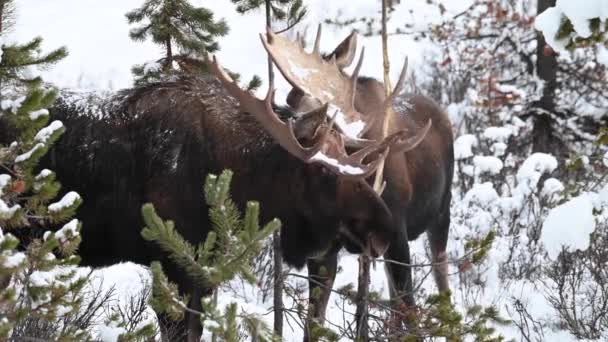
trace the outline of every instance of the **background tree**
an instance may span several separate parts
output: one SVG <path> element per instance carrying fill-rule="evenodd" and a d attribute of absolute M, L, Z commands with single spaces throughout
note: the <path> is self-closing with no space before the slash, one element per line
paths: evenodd
<path fill-rule="evenodd" d="M 585 250 L 571 250 L 564 248 L 553 263 L 546 270 L 547 277 L 555 284 L 555 291 L 547 295 L 548 301 L 558 314 L 559 320 L 572 335 L 579 339 L 604 339 L 608 333 L 608 313 L 605 308 L 608 304 L 608 292 L 604 285 L 607 281 L 608 274 L 603 267 L 608 261 L 608 249 L 605 242 L 608 235 L 608 222 L 599 215 L 596 224 L 596 228 L 590 238 L 590 247 Z M 538 16 L 534 24 L 545 43 L 544 50 L 553 51 L 553 59 L 557 55 L 569 56 L 575 55 L 581 51 L 594 52 L 600 65 L 608 66 L 608 21 L 597 16 L 608 8 L 605 2 L 599 0 L 586 3 L 586 10 L 580 10 L 581 3 L 573 7 L 561 2 L 539 0 Z M 589 178 L 598 184 L 604 183 L 608 172 L 597 164 L 608 167 L 608 130 L 604 119 L 595 142 L 596 148 L 580 151 L 574 163 L 570 163 L 568 170 L 578 174 L 599 171 L 602 176 L 597 180 L 585 176 L 579 186 L 572 186 L 572 193 L 587 188 L 597 188 L 593 183 L 589 184 Z M 593 151 L 599 148 L 605 155 L 600 159 Z M 602 212 L 600 203 L 599 208 L 598 213 Z M 604 187 L 600 194 L 608 189 Z"/>
<path fill-rule="evenodd" d="M 264 8 L 266 17 L 266 26 L 272 28 L 272 21 L 283 21 L 286 23 L 285 27 L 279 29 L 276 33 L 282 33 L 288 31 L 300 22 L 305 16 L 307 12 L 307 8 L 303 5 L 303 0 L 231 0 L 236 6 L 237 12 L 244 14 Z M 268 78 L 270 84 L 274 81 L 274 75 L 272 61 L 269 55 L 268 60 Z"/>
<path fill-rule="evenodd" d="M 485 1 L 475 1 L 465 11 L 448 16 L 433 25 L 430 35 L 417 34 L 418 39 L 428 38 L 440 48 L 438 56 L 428 60 L 427 77 L 419 86 L 447 108 L 456 133 L 455 156 L 457 163 L 454 190 L 452 225 L 456 234 L 473 235 L 493 227 L 496 231 L 496 239 L 508 252 L 502 255 L 490 254 L 500 271 L 498 277 L 505 288 L 522 284 L 546 289 L 545 299 L 561 317 L 557 321 L 532 314 L 524 297 L 513 296 L 504 307 L 525 340 L 543 340 L 543 332 L 547 327 L 561 325 L 575 336 L 589 338 L 604 336 L 608 330 L 601 318 L 607 314 L 605 292 L 600 290 L 605 276 L 599 271 L 606 256 L 604 249 L 595 244 L 590 247 L 564 247 L 563 251 L 551 248 L 551 234 L 560 228 L 550 218 L 560 214 L 578 218 L 568 226 L 586 239 L 595 228 L 590 242 L 606 235 L 605 205 L 598 202 L 588 208 L 569 212 L 570 205 L 582 202 L 604 190 L 608 164 L 601 162 L 607 150 L 602 132 L 608 118 L 606 88 L 607 74 L 599 46 L 570 45 L 569 50 L 554 49 L 546 43 L 552 39 L 534 30 L 536 15 L 555 5 L 551 0 Z M 459 275 L 461 282 L 456 290 L 469 296 L 484 287 L 484 273 L 492 273 L 475 264 Z M 478 199 L 488 191 L 492 194 L 492 209 Z M 478 304 L 484 297 L 478 294 L 467 301 Z M 576 293 L 575 300 L 564 294 L 569 291 Z"/>
<path fill-rule="evenodd" d="M 267 19 L 270 19 L 270 24 L 275 20 L 285 22 L 285 27 L 278 29 L 278 32 L 285 32 L 292 28 L 303 19 L 307 12 L 307 10 L 303 3 L 303 0 L 231 0 L 236 6 L 237 12 L 244 14 L 261 9 L 265 9 Z"/>
<path fill-rule="evenodd" d="M 522 147 L 532 147 L 533 151 L 552 153 L 557 156 L 568 156 L 577 144 L 588 140 L 588 134 L 596 134 L 608 117 L 603 105 L 608 98 L 608 90 L 603 85 L 607 79 L 606 69 L 601 62 L 600 50 L 579 48 L 571 53 L 557 53 L 546 44 L 545 37 L 534 30 L 535 15 L 554 4 L 555 0 L 487 1 L 477 0 L 465 11 L 434 25 L 428 37 L 442 49 L 442 56 L 434 64 L 433 68 L 444 70 L 451 75 L 442 80 L 436 79 L 431 87 L 440 92 L 442 88 L 459 89 L 463 90 L 452 94 L 434 94 L 435 98 L 446 105 L 462 102 L 470 89 L 475 89 L 477 97 L 476 103 L 485 114 L 473 120 L 483 120 L 492 125 L 496 125 L 516 117 L 523 120 L 531 119 L 533 127 L 532 145 L 522 143 Z M 466 127 L 471 121 L 465 116 L 459 124 L 462 132 L 470 132 L 472 127 Z M 508 115 L 502 115 L 506 107 L 510 110 Z M 572 122 L 564 127 L 565 121 Z"/>
<path fill-rule="evenodd" d="M 608 29 L 608 21 L 600 19 L 599 14 L 607 9 L 605 2 L 599 0 L 586 3 L 579 6 L 553 0 L 538 0 L 537 5 L 538 16 L 535 20 L 535 27 L 538 31 L 537 44 L 537 63 L 538 75 L 545 83 L 542 96 L 539 102 L 539 107 L 549 113 L 555 112 L 555 103 L 554 99 L 558 85 L 558 73 L 564 69 L 558 65 L 558 61 L 567 65 L 569 61 L 566 58 L 578 54 L 586 48 L 593 51 L 595 55 L 595 62 L 608 67 L 608 38 L 605 33 Z M 552 143 L 560 141 L 549 128 L 552 120 L 550 115 L 540 113 L 535 126 L 535 141 L 534 145 L 536 150 L 550 151 Z M 599 69 L 600 75 L 605 77 L 605 70 Z M 558 59 L 560 53 L 564 58 Z"/>
<path fill-rule="evenodd" d="M 368 315 L 369 308 L 368 305 L 371 259 L 369 255 L 364 254 L 359 257 L 359 268 L 357 294 L 356 302 L 357 306 L 355 317 L 357 321 L 357 338 L 361 340 L 366 340 L 369 338 Z M 381 0 L 381 32 L 383 60 L 383 77 L 385 96 L 388 99 L 392 93 L 390 75 L 390 61 L 388 57 L 388 34 L 387 30 L 388 10 L 393 7 L 392 1 L 386 0 Z M 385 186 L 385 182 L 383 178 L 384 166 L 384 160 L 382 160 L 379 165 L 375 175 L 373 186 L 375 191 L 381 195 Z M 388 135 L 389 124 L 391 120 L 390 116 L 395 114 L 389 105 L 385 110 L 382 127 L 382 138 Z"/>
<path fill-rule="evenodd" d="M 142 6 L 127 13 L 126 18 L 130 24 L 142 23 L 130 31 L 130 37 L 136 41 L 143 41 L 149 38 L 155 43 L 164 47 L 165 51 L 165 56 L 156 62 L 135 66 L 133 70 L 134 75 L 141 81 L 158 78 L 161 74 L 169 74 L 175 71 L 174 61 L 178 62 L 179 66 L 186 69 L 197 68 L 202 68 L 202 64 L 198 61 L 197 57 L 201 57 L 207 52 L 213 52 L 219 50 L 219 45 L 215 39 L 228 34 L 228 25 L 223 19 L 215 20 L 213 13 L 207 8 L 193 6 L 188 0 L 146 0 Z M 173 48 L 178 48 L 177 54 Z"/>
<path fill-rule="evenodd" d="M 552 128 L 552 118 L 550 113 L 555 113 L 555 98 L 557 83 L 557 57 L 547 46 L 545 39 L 541 33 L 537 31 L 536 44 L 536 69 L 539 78 L 544 81 L 544 86 L 542 89 L 542 94 L 535 106 L 540 110 L 536 115 L 533 132 L 533 150 L 537 152 L 550 152 L 559 150 L 559 140 L 556 136 L 556 132 Z M 555 0 L 538 0 L 537 5 L 537 13 L 541 13 L 549 7 L 555 5 Z"/>

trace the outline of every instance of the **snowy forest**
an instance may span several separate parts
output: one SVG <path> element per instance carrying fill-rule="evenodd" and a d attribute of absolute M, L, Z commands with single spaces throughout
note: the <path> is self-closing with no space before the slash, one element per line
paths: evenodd
<path fill-rule="evenodd" d="M 0 0 L 0 341 L 228 341 L 526 341 L 608 341 L 608 0 L 59 0 Z"/>

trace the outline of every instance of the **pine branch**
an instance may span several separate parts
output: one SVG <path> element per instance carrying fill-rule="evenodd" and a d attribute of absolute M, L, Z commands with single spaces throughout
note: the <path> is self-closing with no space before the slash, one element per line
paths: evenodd
<path fill-rule="evenodd" d="M 252 259 L 257 256 L 263 246 L 262 242 L 281 226 L 279 220 L 273 220 L 260 229 L 259 220 L 259 205 L 255 202 L 248 202 L 243 218 L 230 198 L 229 188 L 232 175 L 232 171 L 225 171 L 218 177 L 212 174 L 207 175 L 203 191 L 209 208 L 209 214 L 213 228 L 208 234 L 204 242 L 195 248 L 182 238 L 174 227 L 171 221 L 165 222 L 155 213 L 152 204 L 147 204 L 142 207 L 142 213 L 147 226 L 142 232 L 142 236 L 149 241 L 155 241 L 169 254 L 169 258 L 186 271 L 203 293 L 211 293 L 221 284 L 239 276 L 251 283 L 256 281 L 249 269 Z M 236 322 L 237 316 L 250 322 L 257 322 L 256 318 L 246 315 L 238 316 L 235 306 L 228 306 L 224 312 L 220 311 L 215 300 L 204 298 L 201 303 L 204 310 L 198 312 L 185 306 L 186 300 L 178 296 L 175 285 L 171 284 L 163 273 L 161 265 L 155 262 L 152 266 L 154 277 L 154 306 L 162 310 L 164 305 L 173 318 L 181 317 L 185 311 L 199 315 L 207 328 L 220 338 L 227 341 L 236 341 Z M 266 328 L 260 328 L 259 324 L 250 325 L 260 340 L 270 341 L 273 335 L 268 333 Z"/>

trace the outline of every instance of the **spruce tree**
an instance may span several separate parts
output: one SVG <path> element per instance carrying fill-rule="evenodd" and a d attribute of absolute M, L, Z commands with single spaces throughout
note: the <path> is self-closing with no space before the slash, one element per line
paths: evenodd
<path fill-rule="evenodd" d="M 237 5 L 236 9 L 239 14 L 246 14 L 256 10 L 265 9 L 266 17 L 266 25 L 270 27 L 273 20 L 286 22 L 286 26 L 277 32 L 283 32 L 292 28 L 304 18 L 307 13 L 307 9 L 303 4 L 303 0 L 230 0 Z M 261 85 L 261 80 L 256 74 L 250 81 L 247 86 L 247 90 L 253 90 L 257 88 Z M 269 83 L 274 82 L 274 74 L 272 68 L 272 63 L 269 56 L 268 65 Z"/>
<path fill-rule="evenodd" d="M 213 13 L 208 8 L 192 6 L 188 0 L 146 0 L 142 6 L 127 13 L 126 18 L 130 24 L 141 24 L 130 31 L 130 37 L 136 41 L 143 41 L 149 38 L 155 43 L 162 46 L 165 50 L 165 55 L 155 63 L 149 63 L 135 66 L 132 70 L 138 83 L 156 79 L 164 75 L 170 74 L 176 71 L 173 61 L 178 62 L 181 68 L 186 69 L 193 68 L 198 69 L 203 67 L 199 60 L 206 52 L 213 52 L 219 50 L 219 45 L 215 39 L 228 34 L 228 25 L 223 19 L 215 20 Z M 173 51 L 176 47 L 178 52 Z"/>
<path fill-rule="evenodd" d="M 239 276 L 253 284 L 257 281 L 250 271 L 251 260 L 263 249 L 263 241 L 280 227 L 280 221 L 276 219 L 261 227 L 258 218 L 260 205 L 256 202 L 247 202 L 244 218 L 239 212 L 234 202 L 230 199 L 229 190 L 232 172 L 227 170 L 218 177 L 212 174 L 208 175 L 203 189 L 213 227 L 204 242 L 197 246 L 193 246 L 179 235 L 172 221 L 163 221 L 156 213 L 152 204 L 145 204 L 142 208 L 142 213 L 146 226 L 141 233 L 145 240 L 157 242 L 174 262 L 181 267 L 204 293 L 217 291 L 221 285 Z M 225 310 L 221 310 L 210 296 L 201 300 L 203 310 L 199 314 L 203 325 L 223 341 L 232 342 L 238 341 L 237 318 L 246 326 L 250 334 L 256 337 L 258 341 L 270 341 L 274 338 L 270 330 L 254 316 L 239 313 L 236 303 L 229 305 Z M 187 307 L 187 301 L 178 294 L 177 286 L 169 281 L 165 275 L 159 262 L 153 262 L 151 268 L 153 279 L 153 296 L 150 303 L 157 313 L 164 312 L 174 319 L 182 318 Z"/>

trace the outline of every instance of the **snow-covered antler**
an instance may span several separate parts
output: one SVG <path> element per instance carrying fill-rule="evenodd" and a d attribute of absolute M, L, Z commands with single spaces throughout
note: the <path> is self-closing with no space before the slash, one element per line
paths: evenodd
<path fill-rule="evenodd" d="M 273 61 L 287 81 L 294 87 L 324 103 L 329 103 L 339 109 L 341 117 L 336 125 L 344 130 L 343 126 L 355 123 L 361 123 L 360 127 L 354 135 L 361 136 L 373 125 L 375 118 L 364 116 L 356 110 L 354 105 L 357 81 L 364 57 L 364 49 L 362 49 L 359 60 L 351 76 L 347 76 L 336 62 L 335 57 L 328 61 L 324 59 L 320 52 L 321 25 L 319 25 L 312 53 L 307 53 L 299 40 L 292 41 L 280 35 L 275 34 L 269 28 L 267 34 L 260 34 L 263 44 Z"/>

